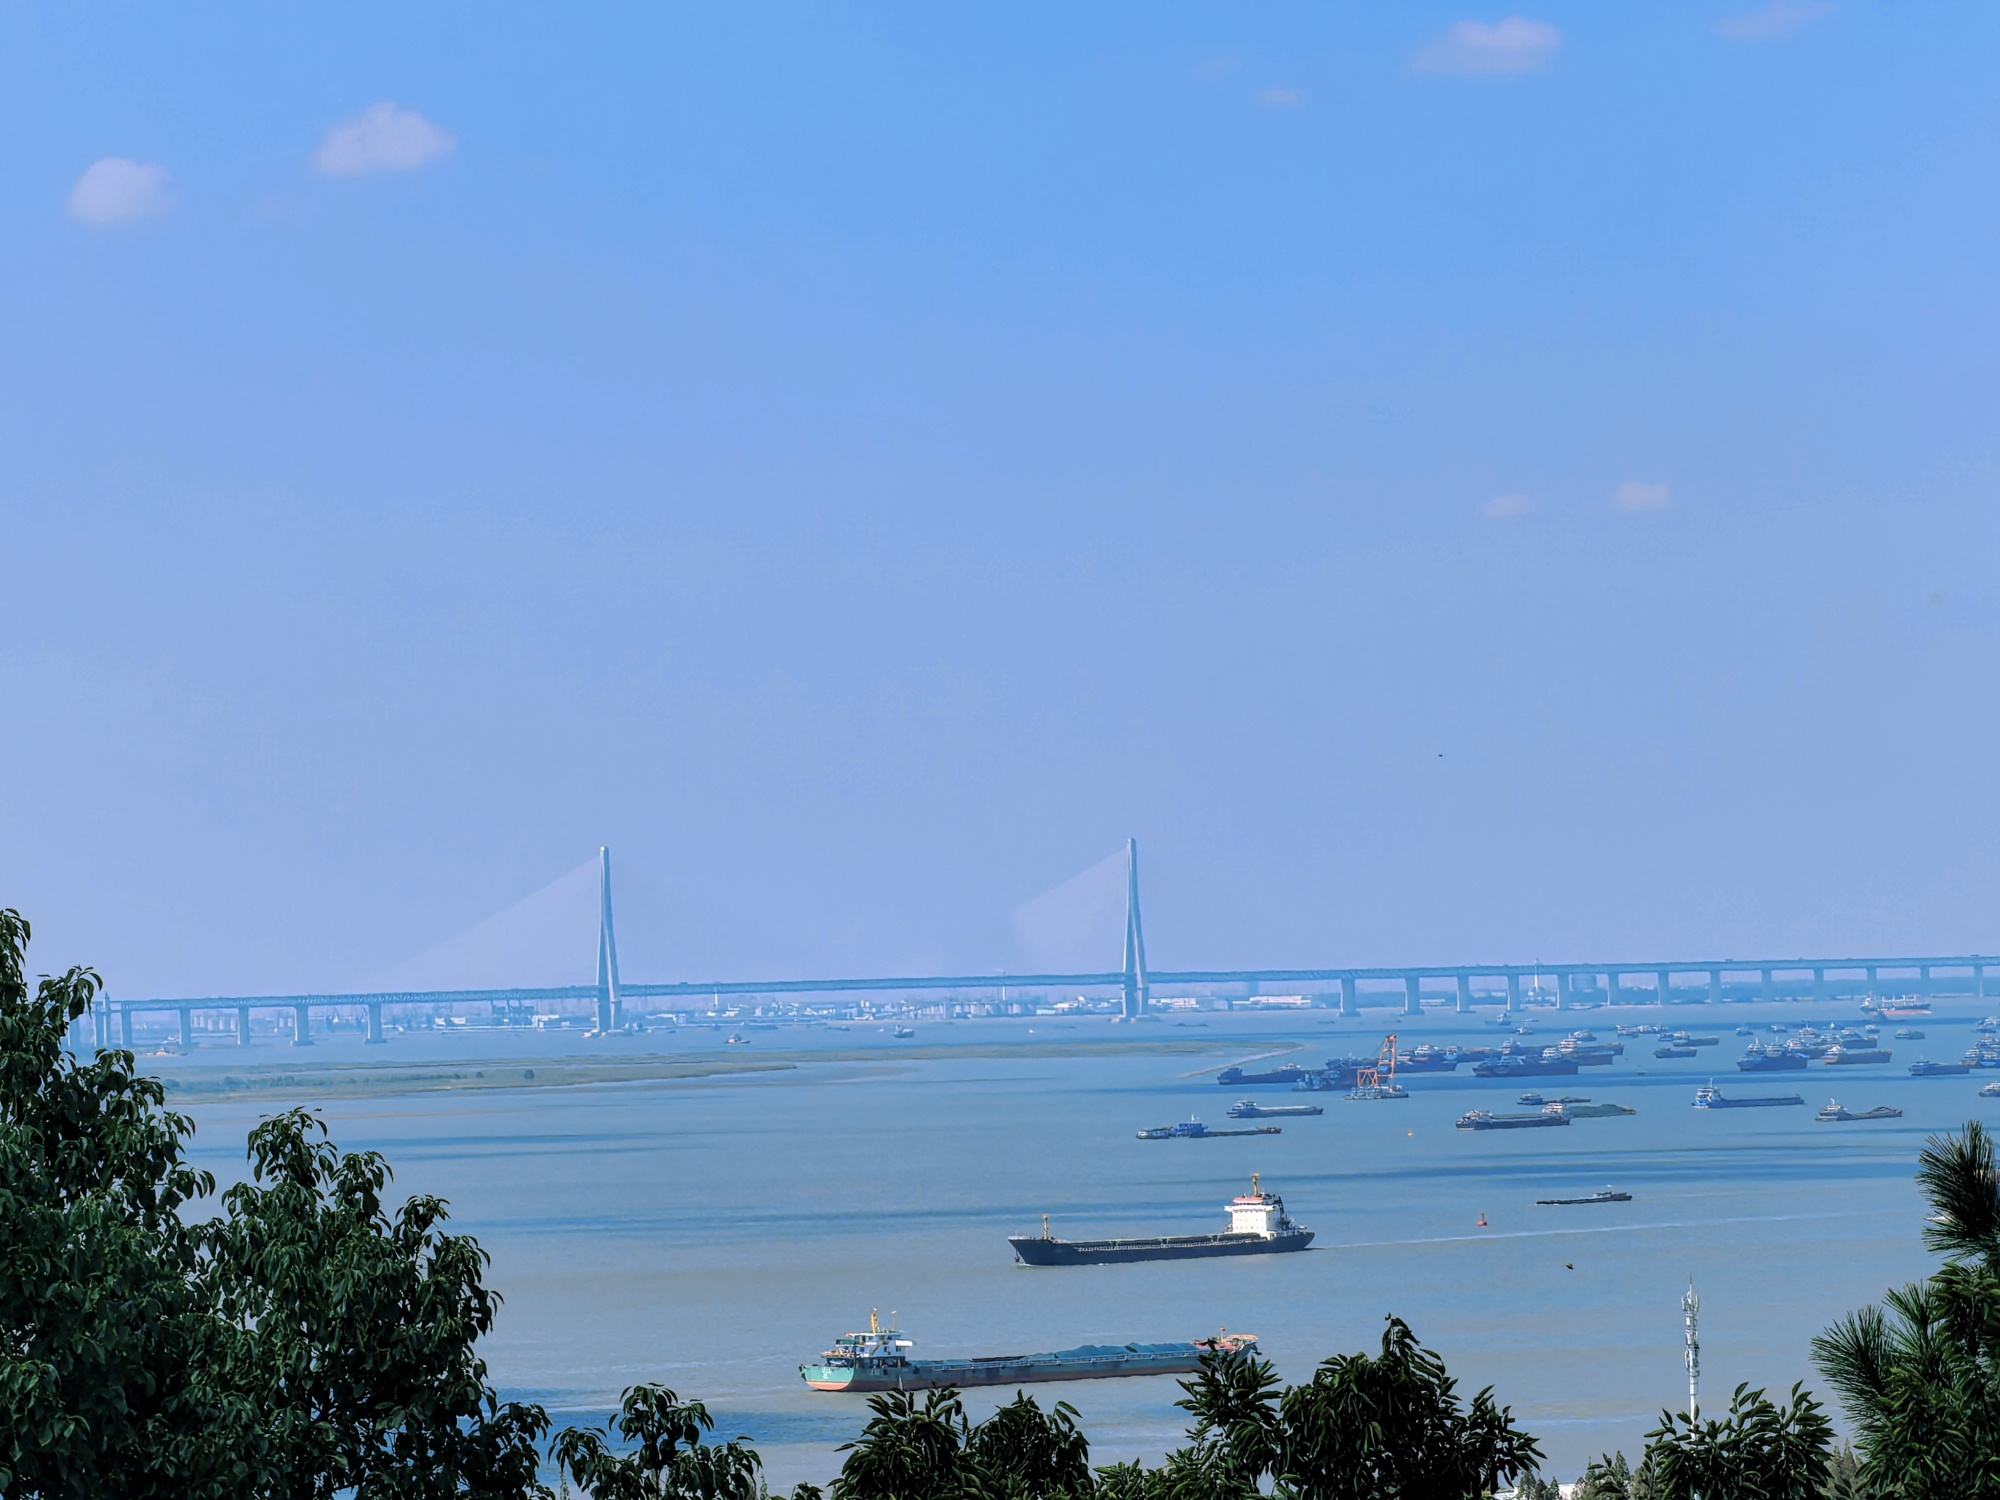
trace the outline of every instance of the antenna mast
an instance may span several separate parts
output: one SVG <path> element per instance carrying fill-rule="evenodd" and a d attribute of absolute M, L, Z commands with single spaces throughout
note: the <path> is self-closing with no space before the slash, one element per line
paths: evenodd
<path fill-rule="evenodd" d="M 1698 1317 L 1700 1301 L 1690 1277 L 1688 1289 L 1681 1302 L 1685 1318 L 1685 1362 L 1689 1385 L 1689 1417 L 1691 1426 L 1698 1417 L 1698 1386 L 1700 1370 L 1700 1352 L 1698 1336 Z"/>

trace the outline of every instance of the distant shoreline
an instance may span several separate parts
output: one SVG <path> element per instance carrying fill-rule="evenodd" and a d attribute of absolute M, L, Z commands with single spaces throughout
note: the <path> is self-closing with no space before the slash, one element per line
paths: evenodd
<path fill-rule="evenodd" d="M 682 1081 L 792 1071 L 807 1063 L 849 1064 L 984 1058 L 1001 1059 L 1149 1054 L 1182 1055 L 1217 1051 L 1214 1041 L 1080 1038 L 1072 1041 L 1040 1040 L 1024 1044 L 986 1043 L 963 1046 L 845 1048 L 825 1051 L 775 1052 L 757 1057 L 692 1058 L 684 1054 L 652 1054 L 620 1058 L 470 1058 L 462 1062 L 399 1063 L 388 1061 L 302 1065 L 296 1060 L 239 1066 L 223 1071 L 176 1069 L 181 1056 L 141 1056 L 140 1069 L 161 1078 L 173 1099 L 205 1103 L 283 1095 L 302 1098 L 377 1098 L 456 1091 L 566 1088 L 593 1085 Z"/>

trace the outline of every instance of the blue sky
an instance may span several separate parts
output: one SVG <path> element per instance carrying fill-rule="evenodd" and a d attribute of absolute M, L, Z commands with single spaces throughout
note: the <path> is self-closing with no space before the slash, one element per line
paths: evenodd
<path fill-rule="evenodd" d="M 2000 946 L 2000 599 L 1995 596 L 1995 13 L 1968 5 L 1547 4 L 1522 11 L 1317 3 L 1243 5 L 10 7 L 0 18 L 0 511 L 7 567 L 0 603 L 0 897 L 38 922 L 42 963 L 93 960 L 125 995 L 338 986 L 381 971 L 552 881 L 608 841 L 621 859 L 621 934 L 636 978 L 1008 966 L 1012 910 L 1137 835 L 1146 857 L 1149 944 L 1160 966 L 1485 960 Z"/>

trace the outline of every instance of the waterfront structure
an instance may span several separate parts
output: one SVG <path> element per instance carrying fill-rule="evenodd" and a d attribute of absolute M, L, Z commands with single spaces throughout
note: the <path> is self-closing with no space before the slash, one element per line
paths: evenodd
<path fill-rule="evenodd" d="M 587 985 L 458 990 L 135 999 L 107 995 L 92 1016 L 87 1040 L 98 1046 L 133 1045 L 135 1016 L 164 1013 L 178 1017 L 180 1043 L 193 1044 L 197 1013 L 212 1021 L 234 1014 L 233 1038 L 247 1045 L 253 1012 L 290 1014 L 293 1043 L 310 1045 L 315 1015 L 354 1014 L 372 1044 L 386 1040 L 385 1009 L 447 1015 L 464 1006 L 485 1006 L 521 1025 L 533 1021 L 538 1006 L 593 1005 L 598 1034 L 613 1034 L 653 1016 L 698 1014 L 731 998 L 798 1004 L 807 997 L 880 996 L 908 1006 L 921 996 L 944 993 L 960 998 L 1028 992 L 1113 996 L 1123 1019 L 1148 1017 L 1152 990 L 1227 991 L 1252 1004 L 1260 993 L 1310 994 L 1349 1017 L 1362 1011 L 1363 985 L 1375 986 L 1372 997 L 1419 1016 L 1427 1000 L 1469 1014 L 1481 998 L 1514 1012 L 1524 1008 L 1524 993 L 1540 997 L 1551 978 L 1558 1010 L 1608 1003 L 1715 1003 L 1728 999 L 1833 998 L 1857 993 L 1989 998 L 1987 975 L 2000 956 L 1982 954 L 1655 960 L 1622 962 L 1454 964 L 1399 966 L 1162 971 L 1148 969 L 1142 925 L 1136 840 L 1128 840 L 1123 961 L 1120 970 L 1067 973 L 803 978 L 627 983 L 620 976 L 615 939 L 609 850 L 600 848 L 600 894 L 595 983 Z M 1652 976 L 1651 990 L 1623 983 L 1626 976 Z M 1700 985 L 1674 985 L 1675 976 L 1701 975 Z"/>

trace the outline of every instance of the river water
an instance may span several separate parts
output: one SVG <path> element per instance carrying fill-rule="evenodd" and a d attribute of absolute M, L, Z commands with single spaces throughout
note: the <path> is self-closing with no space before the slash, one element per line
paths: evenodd
<path fill-rule="evenodd" d="M 1291 1381 L 1330 1354 L 1374 1347 L 1391 1312 L 1443 1355 L 1467 1393 L 1490 1383 L 1568 1478 L 1603 1448 L 1635 1453 L 1662 1408 L 1685 1403 L 1680 1299 L 1691 1275 L 1701 1295 L 1704 1404 L 1746 1381 L 1778 1392 L 1812 1376 L 1807 1342 L 1833 1317 L 1928 1269 L 1912 1172 L 1924 1136 L 1996 1112 L 1972 1079 L 1911 1080 L 1907 1061 L 1956 1058 L 1981 1011 L 1939 1015 L 1886 1066 L 1738 1075 L 1736 1024 L 1856 1016 L 1852 1004 L 1673 1009 L 1671 1021 L 1723 1039 L 1694 1061 L 1655 1061 L 1644 1037 L 1614 1067 L 1533 1082 L 1545 1092 L 1623 1103 L 1639 1112 L 1550 1130 L 1462 1133 L 1452 1123 L 1468 1107 L 1510 1108 L 1521 1087 L 1446 1074 L 1411 1077 L 1408 1101 L 1363 1103 L 1323 1094 L 1324 1117 L 1282 1120 L 1280 1136 L 1144 1143 L 1133 1132 L 1197 1114 L 1218 1127 L 1238 1093 L 1189 1073 L 1300 1043 L 1296 1061 L 1375 1049 L 1387 1018 L 1237 1012 L 1131 1027 L 1094 1019 L 928 1023 L 908 1042 L 865 1022 L 847 1031 L 758 1031 L 744 1048 L 705 1028 L 604 1042 L 553 1032 L 405 1036 L 377 1049 L 340 1039 L 313 1048 L 205 1046 L 155 1065 L 170 1076 L 355 1062 L 474 1061 L 497 1077 L 552 1059 L 652 1053 L 795 1061 L 784 1071 L 674 1081 L 414 1092 L 320 1103 L 340 1144 L 384 1152 L 403 1191 L 438 1193 L 486 1248 L 505 1304 L 485 1351 L 496 1384 L 562 1414 L 602 1416 L 627 1384 L 657 1380 L 710 1403 L 722 1434 L 753 1438 L 775 1486 L 830 1477 L 865 1416 L 864 1398 L 809 1392 L 796 1367 L 879 1307 L 930 1355 L 982 1355 L 1251 1331 Z M 1254 1172 L 1319 1239 L 1305 1254 L 1070 1269 L 1018 1267 L 1004 1239 L 1051 1214 L 1059 1236 L 1215 1230 Z M 1039 1388 L 1080 1408 L 1096 1461 L 1158 1456 L 1181 1438 L 1176 1381 L 1163 1377 Z M 197 1156 L 226 1180 L 241 1174 L 244 1132 L 289 1097 L 184 1103 L 198 1121 Z M 1713 1076 L 1730 1092 L 1805 1094 L 1809 1108 L 1715 1112 L 1690 1108 L 1695 1086 Z M 1438 1014 L 1393 1020 L 1406 1045 L 1504 1036 L 1489 1021 Z M 1816 1124 L 1811 1115 L 1831 1095 L 1857 1110 L 1886 1102 L 1907 1112 L 1882 1124 Z M 1536 1015 L 1545 1040 L 1660 1010 Z M 1553 1208 L 1534 1203 L 1611 1185 L 1633 1193 L 1631 1204 Z M 1122 1043 L 1185 1046 L 1189 1051 L 1095 1051 Z M 976 1413 L 1013 1392 L 974 1394 Z"/>

